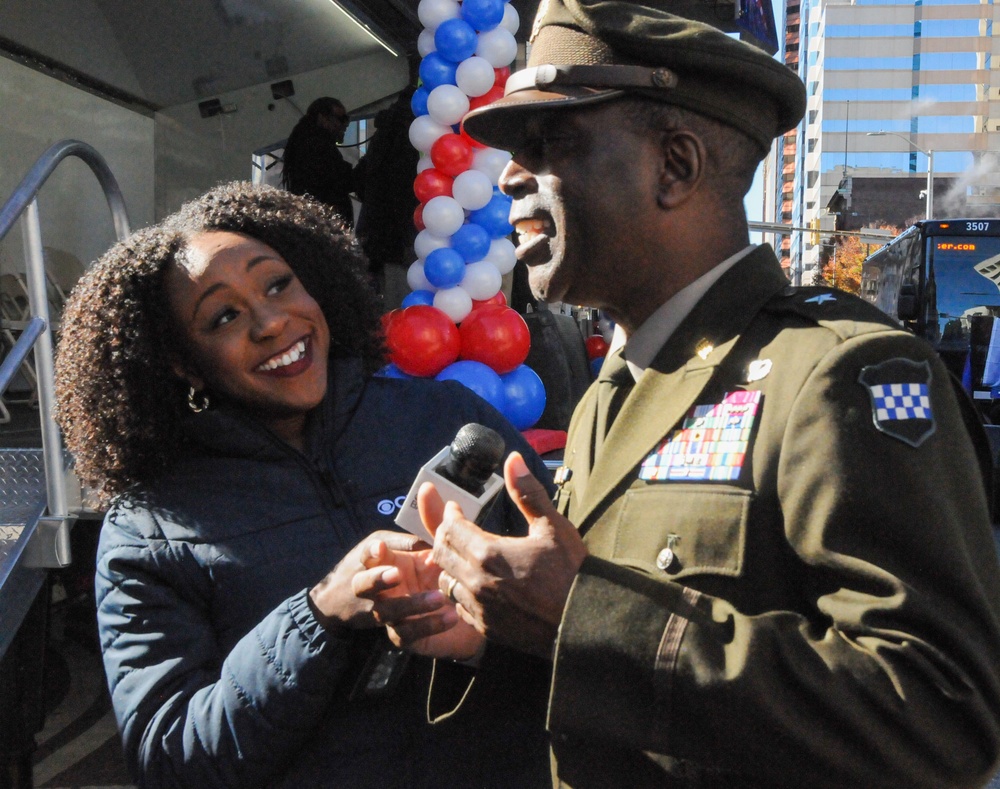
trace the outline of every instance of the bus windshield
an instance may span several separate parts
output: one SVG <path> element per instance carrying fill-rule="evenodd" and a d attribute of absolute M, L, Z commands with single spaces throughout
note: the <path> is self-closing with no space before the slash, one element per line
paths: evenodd
<path fill-rule="evenodd" d="M 928 262 L 928 287 L 935 287 L 938 323 L 942 336 L 947 335 L 946 326 L 975 314 L 1000 314 L 1000 238 L 979 237 L 973 238 L 950 237 L 930 237 L 927 242 L 929 247 Z"/>
<path fill-rule="evenodd" d="M 991 343 L 993 318 L 1000 316 L 1000 237 L 947 235 L 943 236 L 930 236 L 926 239 L 927 313 L 927 336 L 949 362 L 948 353 L 960 354 L 960 359 L 978 345 L 984 352 Z M 976 381 L 974 385 L 993 383 Z"/>

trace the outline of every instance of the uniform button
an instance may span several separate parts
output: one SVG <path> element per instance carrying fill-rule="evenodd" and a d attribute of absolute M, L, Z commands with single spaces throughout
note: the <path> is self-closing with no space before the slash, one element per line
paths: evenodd
<path fill-rule="evenodd" d="M 664 548 L 659 553 L 656 559 L 656 566 L 662 570 L 666 570 L 673 564 L 675 556 L 674 552 L 669 548 Z"/>

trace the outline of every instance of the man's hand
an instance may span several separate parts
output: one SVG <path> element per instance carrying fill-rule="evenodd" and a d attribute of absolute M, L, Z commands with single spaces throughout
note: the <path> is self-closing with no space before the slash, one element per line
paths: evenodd
<path fill-rule="evenodd" d="M 574 526 L 556 511 L 545 488 L 530 472 L 521 455 L 515 452 L 508 457 L 504 471 L 507 492 L 530 524 L 528 537 L 500 537 L 484 531 L 464 517 L 460 507 L 454 502 L 444 503 L 432 484 L 423 485 L 418 494 L 418 506 L 424 525 L 435 538 L 432 560 L 442 570 L 437 586 L 458 602 L 458 614 L 489 639 L 549 659 L 570 587 L 587 553 L 586 547 Z"/>

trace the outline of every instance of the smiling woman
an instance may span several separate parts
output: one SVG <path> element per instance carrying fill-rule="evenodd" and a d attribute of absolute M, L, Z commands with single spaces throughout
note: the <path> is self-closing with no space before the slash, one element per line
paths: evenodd
<path fill-rule="evenodd" d="M 303 450 L 306 415 L 322 401 L 326 388 L 330 332 L 321 310 L 280 254 L 258 240 L 235 233 L 209 232 L 196 235 L 188 243 L 185 259 L 176 261 L 166 272 L 166 287 L 171 309 L 189 352 L 187 361 L 175 360 L 174 371 L 197 392 L 209 387 L 221 395 L 240 402 L 267 427 L 292 446 Z"/>
<path fill-rule="evenodd" d="M 532 660 L 493 646 L 480 657 L 494 669 L 480 677 L 467 665 L 434 665 L 432 659 L 461 628 L 454 605 L 439 592 L 409 594 L 417 579 L 436 574 L 417 560 L 410 566 L 377 570 L 389 550 L 420 549 L 417 538 L 396 530 L 392 518 L 423 463 L 472 421 L 492 427 L 543 476 L 547 471 L 516 431 L 494 410 L 461 384 L 372 377 L 382 360 L 378 304 L 365 279 L 365 260 L 330 208 L 275 188 L 233 184 L 216 188 L 155 227 L 141 231 L 112 248 L 81 281 L 65 311 L 57 363 L 58 415 L 79 474 L 109 506 L 98 550 L 97 603 L 103 658 L 127 761 L 140 786 L 282 786 L 421 787 L 444 784 L 459 789 L 550 786 L 544 728 L 545 672 Z M 422 645 L 413 656 L 393 648 L 365 600 L 354 589 L 389 589 L 398 615 L 411 615 Z M 508 501 L 494 508 L 487 525 L 498 533 L 523 533 L 526 525 Z M 483 640 L 474 634 L 464 658 L 480 652 Z M 464 695 L 460 710 L 444 714 Z"/>

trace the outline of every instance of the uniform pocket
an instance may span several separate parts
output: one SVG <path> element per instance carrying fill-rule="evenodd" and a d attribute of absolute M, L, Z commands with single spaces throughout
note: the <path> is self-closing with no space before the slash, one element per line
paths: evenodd
<path fill-rule="evenodd" d="M 666 574 L 673 578 L 705 573 L 737 577 L 742 570 L 747 522 L 753 495 L 749 491 L 728 487 L 669 483 L 628 490 L 617 522 L 613 558 L 656 575 Z"/>

